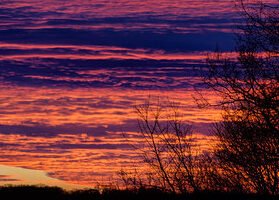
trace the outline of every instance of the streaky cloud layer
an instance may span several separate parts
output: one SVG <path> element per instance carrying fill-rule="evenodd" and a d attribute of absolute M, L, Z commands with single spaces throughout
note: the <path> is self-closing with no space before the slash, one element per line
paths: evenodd
<path fill-rule="evenodd" d="M 207 110 L 198 109 L 193 98 L 196 94 L 193 88 L 203 89 L 202 76 L 207 71 L 203 69 L 208 54 L 218 49 L 229 52 L 234 50 L 234 27 L 241 22 L 238 11 L 230 0 L 207 1 L 203 0 L 119 0 L 115 1 L 99 0 L 73 0 L 69 1 L 55 0 L 1 0 L 0 7 L 0 144 L 1 151 L 0 163 L 6 165 L 41 170 L 48 176 L 81 185 L 93 185 L 99 182 L 106 182 L 121 168 L 127 169 L 135 166 L 139 167 L 139 155 L 130 147 L 143 141 L 137 129 L 136 116 L 133 107 L 143 103 L 150 96 L 159 96 L 179 102 L 186 122 L 193 124 L 195 130 L 194 141 L 199 142 L 206 151 L 215 140 L 207 133 L 211 124 L 220 120 L 220 110 L 211 108 Z M 31 180 L 17 180 L 16 175 L 22 174 L 25 170 L 17 169 L 13 170 L 13 174 L 1 174 L 0 166 L 0 183 L 14 183 Z M 208 99 L 214 103 L 220 98 L 205 90 Z M 51 183 L 51 179 L 42 178 L 44 184 Z M 122 137 L 124 132 L 129 141 Z M 229 56 L 234 57 L 236 53 L 232 52 Z M 65 188 L 64 182 L 59 184 Z"/>

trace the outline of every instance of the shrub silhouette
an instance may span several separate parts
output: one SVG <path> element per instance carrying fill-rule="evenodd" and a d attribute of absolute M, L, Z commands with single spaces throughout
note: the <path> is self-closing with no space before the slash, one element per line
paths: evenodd
<path fill-rule="evenodd" d="M 66 195 L 65 191 L 60 188 L 56 187 L 36 186 L 12 186 L 8 187 L 0 187 L 0 198 L 3 199 L 11 200 L 15 199 L 38 200 L 38 199 L 47 200 L 51 199 L 54 200 L 62 200 L 66 199 Z"/>

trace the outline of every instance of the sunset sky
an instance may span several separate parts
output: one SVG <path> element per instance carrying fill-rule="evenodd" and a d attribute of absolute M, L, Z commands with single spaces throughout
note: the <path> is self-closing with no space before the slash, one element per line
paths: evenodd
<path fill-rule="evenodd" d="M 220 111 L 212 108 L 205 110 L 198 109 L 193 99 L 195 95 L 194 87 L 202 90 L 200 66 L 204 66 L 207 55 L 218 48 L 223 51 L 229 52 L 234 50 L 234 31 L 241 18 L 232 0 L 218 0 L 212 1 L 202 0 L 73 0 L 0 0 L 0 150 L 0 184 L 19 183 L 40 183 L 71 188 L 91 185 L 108 181 L 122 168 L 137 167 L 138 155 L 131 147 L 130 142 L 135 143 L 141 142 L 137 129 L 136 116 L 134 106 L 142 103 L 150 96 L 168 97 L 181 103 L 186 120 L 194 126 L 197 139 L 206 145 L 212 140 L 208 134 L 209 126 L 220 119 Z M 206 97 L 212 102 L 219 98 L 207 90 Z M 123 132 L 130 138 L 129 143 L 123 136 Z"/>

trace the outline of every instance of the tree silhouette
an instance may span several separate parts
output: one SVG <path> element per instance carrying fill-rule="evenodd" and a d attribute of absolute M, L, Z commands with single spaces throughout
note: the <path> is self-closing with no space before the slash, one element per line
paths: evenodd
<path fill-rule="evenodd" d="M 198 192 L 205 189 L 208 185 L 209 180 L 206 180 L 206 174 L 211 171 L 209 166 L 210 162 L 206 162 L 207 156 L 199 153 L 197 144 L 194 141 L 192 135 L 192 127 L 183 121 L 183 116 L 180 112 L 180 107 L 174 103 L 169 101 L 163 101 L 159 100 L 155 102 L 149 99 L 145 104 L 137 106 L 136 111 L 139 117 L 138 120 L 138 126 L 144 142 L 140 147 L 136 147 L 140 152 L 143 157 L 144 162 L 148 164 L 150 172 L 150 177 L 149 186 L 159 187 L 164 190 L 178 193 Z M 132 183 L 136 183 L 140 179 L 133 177 L 128 178 Z M 138 183 L 142 183 L 140 180 Z"/>
<path fill-rule="evenodd" d="M 261 193 L 278 194 L 279 190 L 279 111 L 279 78 L 278 74 L 279 70 L 279 10 L 277 5 L 259 3 L 257 4 L 246 4 L 241 0 L 240 5 L 243 11 L 243 15 L 246 20 L 244 25 L 240 26 L 241 32 L 238 36 L 238 42 L 237 51 L 238 55 L 237 60 L 232 60 L 224 57 L 219 53 L 208 59 L 209 67 L 208 75 L 205 79 L 206 85 L 217 93 L 217 95 L 222 96 L 222 100 L 219 105 L 223 107 L 223 121 L 215 126 L 214 132 L 220 142 L 216 152 L 216 157 L 219 162 L 220 172 L 224 178 L 225 176 L 230 188 L 247 191 L 254 191 Z"/>

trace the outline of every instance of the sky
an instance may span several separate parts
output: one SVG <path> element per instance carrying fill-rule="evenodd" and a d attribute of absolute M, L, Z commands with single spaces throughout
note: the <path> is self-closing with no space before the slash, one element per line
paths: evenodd
<path fill-rule="evenodd" d="M 220 110 L 213 108 L 205 110 L 198 109 L 193 98 L 196 94 L 194 87 L 203 91 L 201 72 L 208 54 L 218 49 L 227 52 L 234 51 L 235 29 L 240 20 L 240 16 L 232 0 L 193 0 L 46 0 L 42 1 L 32 0 L 1 0 L 0 5 L 0 174 L 0 184 L 39 183 L 51 185 L 55 184 L 67 188 L 88 187 L 111 180 L 119 170 L 138 166 L 139 160 L 138 153 L 131 148 L 131 144 L 141 143 L 136 123 L 137 117 L 134 111 L 134 106 L 144 103 L 148 96 L 166 98 L 179 102 L 186 121 L 195 127 L 195 139 L 206 146 L 212 139 L 208 131 L 211 124 L 220 120 Z M 210 101 L 217 101 L 218 97 L 209 91 L 204 91 Z M 122 137 L 124 132 L 130 141 Z M 34 178 L 33 174 L 39 174 L 39 178 Z"/>

